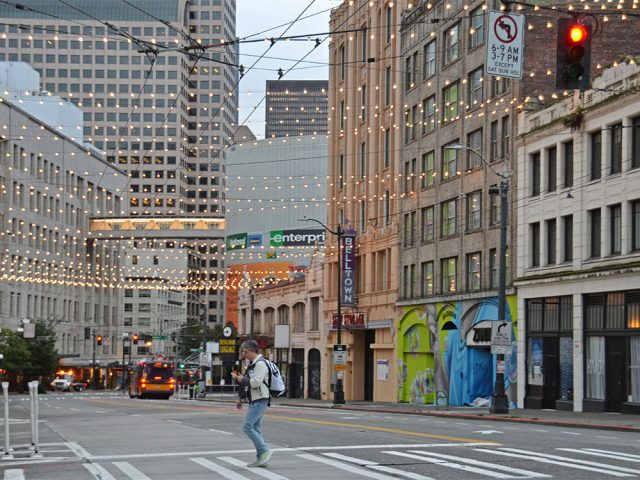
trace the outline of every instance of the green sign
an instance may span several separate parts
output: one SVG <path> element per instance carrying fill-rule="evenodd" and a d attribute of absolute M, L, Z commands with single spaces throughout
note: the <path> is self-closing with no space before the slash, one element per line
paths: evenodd
<path fill-rule="evenodd" d="M 154 335 L 153 337 L 153 341 L 168 340 L 168 336 L 166 335 Z"/>
<path fill-rule="evenodd" d="M 317 243 L 320 244 L 324 244 L 326 239 L 326 233 L 324 229 L 295 229 L 290 230 L 274 230 L 270 231 L 270 246 L 275 247 L 312 246 Z"/>
<path fill-rule="evenodd" d="M 238 234 L 230 235 L 226 237 L 226 250 L 228 251 L 247 248 L 247 233 L 240 233 Z"/>

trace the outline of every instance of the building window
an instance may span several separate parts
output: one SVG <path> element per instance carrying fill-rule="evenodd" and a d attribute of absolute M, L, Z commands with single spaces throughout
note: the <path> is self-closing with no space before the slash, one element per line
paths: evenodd
<path fill-rule="evenodd" d="M 621 204 L 617 204 L 609 207 L 610 225 L 610 235 L 611 251 L 611 255 L 619 255 L 621 252 L 621 242 L 622 226 L 621 221 L 622 211 Z"/>
<path fill-rule="evenodd" d="M 508 80 L 502 77 L 491 76 L 491 97 L 494 98 L 507 92 L 508 86 Z"/>
<path fill-rule="evenodd" d="M 622 131 L 623 133 L 622 123 L 611 126 L 611 150 L 610 169 L 610 173 L 613 174 L 620 173 L 622 170 Z"/>
<path fill-rule="evenodd" d="M 562 143 L 563 147 L 563 156 L 564 154 L 563 163 L 563 185 L 565 188 L 569 188 L 573 186 L 573 141 Z"/>
<path fill-rule="evenodd" d="M 490 127 L 490 142 L 489 161 L 492 163 L 497 161 L 499 156 L 498 149 L 499 142 L 498 135 L 498 120 L 491 122 Z"/>
<path fill-rule="evenodd" d="M 344 188 L 345 178 L 345 168 L 344 155 L 340 155 L 339 158 L 339 188 L 342 189 Z"/>
<path fill-rule="evenodd" d="M 383 202 L 383 208 L 384 226 L 389 225 L 390 221 L 390 195 L 388 190 L 387 189 L 384 193 Z"/>
<path fill-rule="evenodd" d="M 470 32 L 469 47 L 473 48 L 483 43 L 484 39 L 484 16 L 485 14 L 482 6 L 473 9 L 470 16 Z"/>
<path fill-rule="evenodd" d="M 341 80 L 344 80 L 345 76 L 346 60 L 346 52 L 345 45 L 341 45 L 340 48 L 340 76 Z"/>
<path fill-rule="evenodd" d="M 455 234 L 458 232 L 457 227 L 457 199 L 453 199 L 448 201 L 441 204 L 441 213 L 440 217 L 441 221 L 441 237 L 447 237 Z"/>
<path fill-rule="evenodd" d="M 457 257 L 452 257 L 441 260 L 442 282 L 442 293 L 452 293 L 457 291 Z"/>
<path fill-rule="evenodd" d="M 547 149 L 547 191 L 552 192 L 556 191 L 557 185 L 557 150 L 555 146 L 551 148 Z"/>
<path fill-rule="evenodd" d="M 498 278 L 498 266 L 497 249 L 493 248 L 495 249 L 490 249 L 489 256 L 489 261 L 490 283 L 490 288 L 497 288 L 499 279 Z"/>
<path fill-rule="evenodd" d="M 366 174 L 366 145 L 365 143 L 361 143 L 360 154 L 360 177 L 361 179 L 365 178 Z"/>
<path fill-rule="evenodd" d="M 424 59 L 423 68 L 423 80 L 436 74 L 436 70 L 437 66 L 436 61 L 437 56 L 436 49 L 436 39 L 426 44 L 423 48 L 423 55 Z"/>
<path fill-rule="evenodd" d="M 390 166 L 391 152 L 391 134 L 390 129 L 386 129 L 385 131 L 384 138 L 384 168 L 388 168 Z"/>
<path fill-rule="evenodd" d="M 343 99 L 340 103 L 340 126 L 341 130 L 343 130 L 345 126 L 345 103 Z"/>
<path fill-rule="evenodd" d="M 593 209 L 588 212 L 590 235 L 590 258 L 596 258 L 601 256 L 601 211 L 598 207 L 598 209 Z"/>
<path fill-rule="evenodd" d="M 367 222 L 366 213 L 366 204 L 365 200 L 360 200 L 359 203 L 359 210 L 360 216 L 359 214 L 360 222 L 360 231 L 365 233 L 366 229 L 366 220 Z"/>
<path fill-rule="evenodd" d="M 632 217 L 631 222 L 632 233 L 631 238 L 631 247 L 634 252 L 640 250 L 640 199 L 635 201 L 631 202 L 631 213 Z"/>
<path fill-rule="evenodd" d="M 553 265 L 557 263 L 556 244 L 556 219 L 551 219 L 546 221 L 547 245 L 547 265 Z"/>
<path fill-rule="evenodd" d="M 466 200 L 466 230 L 469 231 L 475 230 L 481 228 L 482 224 L 481 197 L 481 191 L 477 191 L 471 193 L 467 195 Z"/>
<path fill-rule="evenodd" d="M 563 261 L 568 262 L 573 260 L 573 215 L 563 216 L 563 228 L 564 232 L 563 237 Z"/>
<path fill-rule="evenodd" d="M 540 267 L 540 224 L 541 223 L 538 222 L 530 224 L 530 235 L 531 257 L 531 267 Z"/>
<path fill-rule="evenodd" d="M 637 117 L 632 120 L 632 130 L 631 134 L 632 138 L 631 140 L 632 146 L 632 151 L 631 168 L 636 168 L 640 167 L 640 117 Z"/>
<path fill-rule="evenodd" d="M 408 194 L 414 193 L 416 188 L 416 159 L 412 159 L 411 161 L 406 161 L 404 167 L 404 175 L 405 193 Z"/>
<path fill-rule="evenodd" d="M 310 300 L 310 308 L 311 306 L 310 317 L 311 322 L 310 329 L 311 331 L 315 331 L 319 330 L 320 316 L 320 301 L 319 297 L 312 297 Z"/>
<path fill-rule="evenodd" d="M 433 281 L 434 269 L 434 265 L 432 261 L 427 262 L 421 262 L 421 296 L 423 297 L 430 296 L 434 294 Z"/>
<path fill-rule="evenodd" d="M 445 44 L 444 53 L 444 65 L 448 64 L 456 60 L 460 57 L 460 45 L 459 40 L 460 36 L 459 32 L 460 28 L 460 24 L 457 24 L 452 27 L 448 29 L 444 32 L 444 40 Z"/>
<path fill-rule="evenodd" d="M 368 25 L 364 24 L 361 27 L 361 36 L 360 34 L 361 40 L 361 61 L 362 63 L 366 63 L 367 59 L 367 38 L 368 32 L 367 26 Z"/>
<path fill-rule="evenodd" d="M 404 215 L 404 247 L 412 247 L 415 243 L 415 228 L 416 214 L 414 211 Z"/>
<path fill-rule="evenodd" d="M 602 163 L 601 165 L 602 146 L 601 142 L 602 136 L 601 131 L 597 131 L 590 134 L 590 155 L 591 159 L 590 166 L 591 180 L 600 179 L 601 175 Z"/>
<path fill-rule="evenodd" d="M 467 290 L 472 291 L 476 291 L 480 290 L 481 286 L 481 253 L 479 252 L 467 254 Z"/>
<path fill-rule="evenodd" d="M 465 154 L 467 162 L 467 170 L 469 171 L 478 168 L 482 166 L 482 145 L 483 133 L 481 128 L 468 134 L 467 139 L 467 145 L 472 151 L 466 150 Z"/>
<path fill-rule="evenodd" d="M 411 89 L 414 85 L 412 79 L 412 71 L 413 73 L 412 64 L 413 57 L 410 54 L 409 56 L 405 58 L 405 83 L 404 90 L 407 91 Z"/>
<path fill-rule="evenodd" d="M 433 206 L 429 206 L 421 209 L 421 222 L 422 226 L 421 233 L 421 242 L 426 242 L 433 241 L 435 237 L 435 221 L 434 216 L 435 212 Z"/>
<path fill-rule="evenodd" d="M 447 122 L 452 121 L 456 119 L 458 115 L 458 104 L 459 100 L 458 89 L 459 89 L 458 82 L 454 82 L 448 86 L 443 89 L 443 122 Z"/>
<path fill-rule="evenodd" d="M 458 173 L 458 156 L 459 150 L 448 147 L 457 144 L 457 140 L 449 144 L 442 147 L 442 166 L 441 170 L 443 173 L 442 179 L 447 180 L 455 177 Z"/>
<path fill-rule="evenodd" d="M 510 116 L 504 116 L 501 121 L 501 129 L 502 129 L 501 133 L 502 155 L 505 159 L 510 153 Z"/>
<path fill-rule="evenodd" d="M 366 108 L 367 104 L 366 85 L 362 85 L 361 87 L 360 98 L 360 119 L 363 123 L 366 119 Z"/>
<path fill-rule="evenodd" d="M 531 196 L 536 196 L 540 195 L 541 178 L 540 163 L 540 153 L 538 152 L 530 156 L 531 163 L 530 167 L 531 175 Z"/>
<path fill-rule="evenodd" d="M 479 67 L 481 68 L 476 69 L 469 74 L 468 85 L 468 106 L 471 108 L 478 106 L 483 102 L 483 79 L 482 75 L 483 71 L 483 67 Z"/>
<path fill-rule="evenodd" d="M 421 181 L 421 188 L 425 188 L 429 186 L 434 185 L 435 181 L 435 152 L 433 150 L 422 155 L 422 163 L 421 167 L 422 172 Z"/>
<path fill-rule="evenodd" d="M 392 85 L 392 76 L 391 67 L 387 67 L 385 73 L 385 105 L 390 105 L 391 101 Z"/>
<path fill-rule="evenodd" d="M 411 265 L 405 265 L 403 268 L 403 287 L 405 298 L 414 298 L 415 272 L 415 265 L 413 264 Z"/>
<path fill-rule="evenodd" d="M 424 134 L 435 129 L 436 123 L 435 98 L 435 94 L 423 100 L 422 108 L 423 106 L 423 124 L 422 133 Z"/>
<path fill-rule="evenodd" d="M 500 223 L 500 197 L 499 193 L 495 193 L 491 192 L 489 195 L 489 222 L 491 226 L 496 225 Z"/>
<path fill-rule="evenodd" d="M 394 26 L 392 6 L 391 5 L 387 5 L 386 10 L 386 43 L 389 43 L 393 35 L 392 34 L 394 30 Z"/>

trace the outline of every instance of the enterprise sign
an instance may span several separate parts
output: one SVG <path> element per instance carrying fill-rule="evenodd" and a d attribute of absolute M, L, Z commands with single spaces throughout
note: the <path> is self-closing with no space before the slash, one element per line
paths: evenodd
<path fill-rule="evenodd" d="M 326 240 L 326 233 L 324 229 L 297 229 L 293 230 L 272 230 L 270 233 L 270 247 L 295 246 L 313 246 L 316 242 L 319 244 L 324 244 Z"/>

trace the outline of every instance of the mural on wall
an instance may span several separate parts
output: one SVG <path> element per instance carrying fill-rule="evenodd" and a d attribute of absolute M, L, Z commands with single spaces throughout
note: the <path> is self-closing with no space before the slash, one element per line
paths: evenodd
<path fill-rule="evenodd" d="M 474 405 L 491 396 L 495 379 L 495 355 L 490 354 L 490 348 L 467 346 L 466 335 L 478 322 L 497 319 L 497 298 L 490 298 L 475 302 L 459 302 L 431 304 L 404 308 L 399 312 L 397 361 L 398 375 L 398 401 L 426 404 L 435 403 L 436 392 L 445 392 L 451 405 Z M 506 319 L 512 321 L 514 331 L 512 344 L 513 353 L 505 357 L 505 388 L 511 404 L 515 406 L 516 392 L 516 344 L 515 317 L 510 314 L 516 310 L 516 296 L 509 296 L 507 300 Z"/>

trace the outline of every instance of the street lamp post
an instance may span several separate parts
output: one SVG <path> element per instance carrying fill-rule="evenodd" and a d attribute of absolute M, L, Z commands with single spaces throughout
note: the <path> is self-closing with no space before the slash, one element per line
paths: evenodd
<path fill-rule="evenodd" d="M 337 344 L 341 346 L 341 326 L 342 322 L 341 309 L 342 281 L 341 274 L 341 247 L 343 230 L 338 222 L 336 231 L 331 230 L 323 223 L 317 219 L 304 217 L 299 221 L 312 221 L 317 223 L 323 227 L 328 232 L 337 236 L 337 322 Z M 338 375 L 336 380 L 333 403 L 335 405 L 341 405 L 345 403 L 343 384 L 342 378 Z"/>
<path fill-rule="evenodd" d="M 498 171 L 476 150 L 466 146 L 457 144 L 445 148 L 456 150 L 467 150 L 475 154 L 501 179 L 497 187 L 492 187 L 488 192 L 500 195 L 500 221 L 498 289 L 498 321 L 505 321 L 506 313 L 506 247 L 507 237 L 508 203 L 509 179 L 512 173 L 507 168 L 506 162 L 503 173 Z M 508 401 L 504 388 L 504 353 L 497 354 L 496 377 L 490 410 L 494 414 L 509 414 Z"/>

